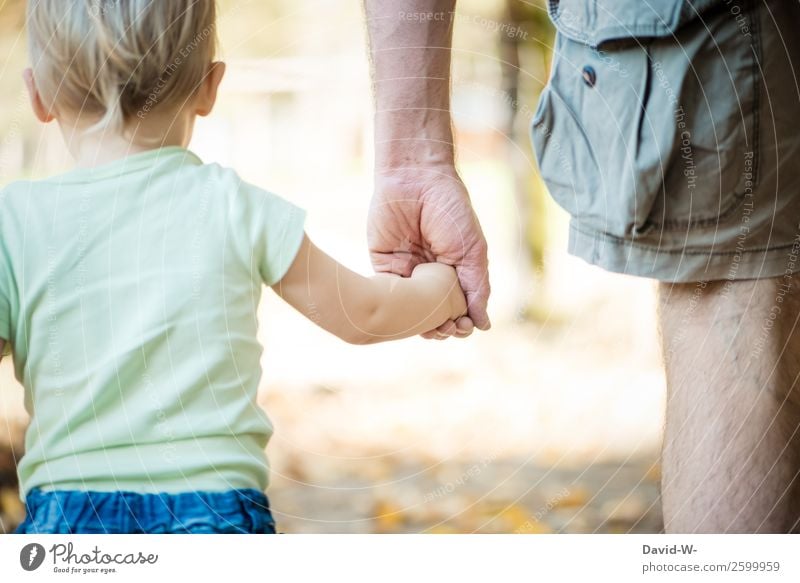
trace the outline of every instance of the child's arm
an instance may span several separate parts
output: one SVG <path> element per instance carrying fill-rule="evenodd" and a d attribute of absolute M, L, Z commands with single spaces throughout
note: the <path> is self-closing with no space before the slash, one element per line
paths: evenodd
<path fill-rule="evenodd" d="M 447 265 L 435 263 L 418 265 L 409 279 L 388 275 L 378 275 L 368 278 L 355 273 L 338 263 L 315 246 L 306 236 L 292 265 L 282 280 L 273 286 L 273 290 L 291 305 L 319 326 L 351 344 L 369 344 L 413 336 L 433 330 L 448 320 L 455 320 L 466 313 L 466 303 L 454 269 Z"/>

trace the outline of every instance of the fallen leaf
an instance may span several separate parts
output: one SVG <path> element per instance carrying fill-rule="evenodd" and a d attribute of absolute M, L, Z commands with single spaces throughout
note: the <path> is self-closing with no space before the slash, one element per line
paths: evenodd
<path fill-rule="evenodd" d="M 23 504 L 19 499 L 17 491 L 9 488 L 0 489 L 0 508 L 8 519 L 12 522 L 22 522 L 25 517 L 25 509 Z"/>
<path fill-rule="evenodd" d="M 551 508 L 567 508 L 584 506 L 590 498 L 590 492 L 584 487 L 579 486 L 570 489 L 565 495 L 553 499 L 551 503 Z"/>
<path fill-rule="evenodd" d="M 378 500 L 374 506 L 373 513 L 375 524 L 375 531 L 379 533 L 390 533 L 397 532 L 399 526 L 405 524 L 405 518 L 401 509 L 386 501 L 382 500 Z"/>

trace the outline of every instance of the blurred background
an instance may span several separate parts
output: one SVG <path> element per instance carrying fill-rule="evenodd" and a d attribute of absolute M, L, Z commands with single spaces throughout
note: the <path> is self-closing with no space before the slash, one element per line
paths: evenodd
<path fill-rule="evenodd" d="M 417 339 L 370 347 L 348 346 L 314 327 L 267 293 L 261 307 L 264 376 L 259 399 L 276 425 L 268 450 L 273 468 L 269 495 L 282 532 L 516 532 L 659 532 L 662 526 L 657 493 L 664 390 L 656 328 L 654 285 L 649 281 L 605 273 L 566 254 L 567 217 L 549 198 L 537 174 L 527 133 L 539 92 L 546 81 L 553 33 L 547 21 L 544 0 L 460 0 L 454 17 L 453 108 L 460 168 L 490 244 L 493 329 L 462 341 L 433 342 Z M 370 273 L 364 228 L 371 191 L 371 99 L 364 19 L 359 0 L 222 0 L 219 34 L 229 70 L 215 115 L 201 121 L 191 148 L 205 160 L 235 167 L 246 179 L 288 198 L 309 211 L 308 232 L 322 247 L 352 268 Z M 0 186 L 16 179 L 48 175 L 68 168 L 58 129 L 33 123 L 20 75 L 26 64 L 23 0 L 0 0 Z M 0 532 L 10 532 L 22 518 L 15 469 L 27 420 L 22 393 L 7 358 L 0 366 Z"/>

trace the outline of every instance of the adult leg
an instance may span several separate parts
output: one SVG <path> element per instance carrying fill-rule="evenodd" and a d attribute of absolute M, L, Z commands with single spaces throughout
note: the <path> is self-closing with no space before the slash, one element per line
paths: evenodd
<path fill-rule="evenodd" d="M 800 280 L 800 276 L 758 280 L 684 284 L 660 284 L 659 313 L 668 385 L 662 488 L 666 532 L 797 532 L 800 528 Z"/>

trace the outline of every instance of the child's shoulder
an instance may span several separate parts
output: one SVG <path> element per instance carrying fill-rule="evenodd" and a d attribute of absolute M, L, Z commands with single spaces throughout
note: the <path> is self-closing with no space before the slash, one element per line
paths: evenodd
<path fill-rule="evenodd" d="M 24 180 L 16 180 L 4 185 L 0 185 L 0 197 L 9 197 L 12 195 L 18 195 L 23 192 L 28 192 L 37 185 L 41 181 L 33 180 Z"/>
<path fill-rule="evenodd" d="M 30 208 L 26 205 L 36 187 L 35 181 L 25 181 L 21 180 L 0 186 L 0 258 L 4 249 L 8 251 L 9 244 L 19 242 L 25 216 L 30 213 Z"/>
<path fill-rule="evenodd" d="M 0 220 L 5 219 L 7 229 L 9 223 L 22 220 L 25 216 L 38 216 L 44 211 L 53 209 L 63 197 L 65 190 L 64 185 L 51 177 L 35 178 L 20 179 L 0 186 Z"/>
<path fill-rule="evenodd" d="M 280 205 L 286 204 L 294 206 L 289 201 L 271 191 L 246 180 L 234 169 L 215 162 L 210 162 L 190 168 L 190 172 L 195 172 L 197 180 L 201 181 L 205 188 L 211 189 L 228 197 L 228 203 L 233 206 L 250 208 L 268 206 L 275 204 Z"/>
<path fill-rule="evenodd" d="M 11 209 L 19 206 L 29 199 L 30 195 L 40 189 L 40 181 L 34 180 L 18 180 L 4 185 L 0 186 L 0 213 L 7 212 Z"/>

